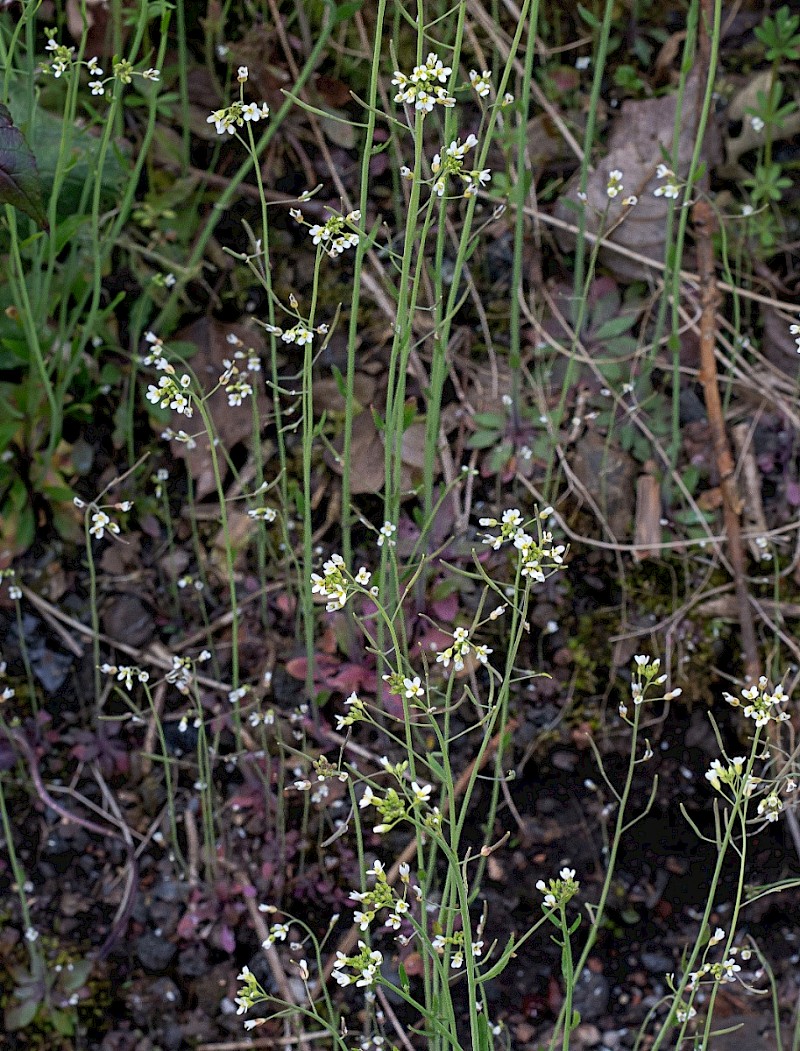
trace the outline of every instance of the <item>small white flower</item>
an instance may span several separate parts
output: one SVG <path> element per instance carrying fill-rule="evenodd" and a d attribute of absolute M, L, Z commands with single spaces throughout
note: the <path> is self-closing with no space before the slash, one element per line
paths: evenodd
<path fill-rule="evenodd" d="M 405 689 L 405 695 L 407 699 L 411 699 L 423 697 L 425 692 L 418 675 L 411 679 L 407 677 L 403 679 L 403 685 Z"/>
<path fill-rule="evenodd" d="M 485 70 L 480 74 L 476 70 L 470 70 L 469 75 L 470 82 L 479 97 L 483 98 L 489 95 L 491 88 L 491 71 Z"/>
<path fill-rule="evenodd" d="M 377 546 L 382 547 L 385 543 L 389 546 L 393 546 L 395 542 L 392 535 L 396 532 L 396 526 L 390 522 L 386 521 L 380 528 L 377 540 Z"/>
<path fill-rule="evenodd" d="M 620 170 L 614 169 L 609 172 L 606 191 L 608 197 L 612 199 L 618 196 L 621 192 L 623 187 L 622 183 L 623 175 Z"/>
<path fill-rule="evenodd" d="M 116 535 L 120 534 L 120 527 L 110 519 L 108 515 L 103 511 L 98 511 L 91 515 L 91 525 L 89 529 L 89 533 L 99 539 L 103 539 L 106 529 L 110 533 Z"/>
<path fill-rule="evenodd" d="M 753 115 L 750 121 L 752 129 L 759 134 L 763 130 L 765 126 L 765 122 L 761 117 L 757 115 Z"/>

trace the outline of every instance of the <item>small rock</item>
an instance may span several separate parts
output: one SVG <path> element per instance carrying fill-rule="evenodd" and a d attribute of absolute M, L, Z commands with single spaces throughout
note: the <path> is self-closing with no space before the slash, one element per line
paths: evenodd
<path fill-rule="evenodd" d="M 628 1030 L 623 1029 L 618 1030 L 611 1030 L 603 1034 L 603 1044 L 607 1051 L 616 1051 L 621 1046 L 622 1038 Z"/>
<path fill-rule="evenodd" d="M 655 951 L 641 952 L 641 962 L 651 973 L 661 975 L 668 973 L 674 969 L 674 964 L 671 956 L 661 952 Z"/>
<path fill-rule="evenodd" d="M 573 1006 L 579 1013 L 583 1021 L 593 1021 L 599 1018 L 605 1013 L 610 995 L 610 981 L 603 975 L 594 973 L 588 968 L 584 968 L 575 985 L 573 997 Z"/>
<path fill-rule="evenodd" d="M 570 1046 L 574 1046 L 577 1051 L 584 1048 L 593 1048 L 600 1044 L 602 1038 L 599 1030 L 595 1025 L 586 1023 L 581 1023 L 573 1032 L 570 1039 Z"/>
<path fill-rule="evenodd" d="M 177 949 L 174 944 L 150 931 L 140 936 L 136 943 L 135 952 L 143 967 L 147 970 L 155 973 L 162 972 L 168 967 L 175 955 Z"/>
<path fill-rule="evenodd" d="M 155 630 L 154 620 L 148 607 L 136 596 L 124 592 L 113 597 L 103 612 L 102 617 L 104 630 L 111 638 L 124 640 L 126 644 L 136 647 L 144 646 L 152 640 Z"/>

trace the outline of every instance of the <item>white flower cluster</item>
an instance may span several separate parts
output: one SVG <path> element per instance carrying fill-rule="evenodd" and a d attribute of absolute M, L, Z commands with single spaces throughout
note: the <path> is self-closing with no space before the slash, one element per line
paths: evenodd
<path fill-rule="evenodd" d="M 183 430 L 174 431 L 173 429 L 168 427 L 161 434 L 161 438 L 166 441 L 174 441 L 186 445 L 187 449 L 191 450 L 196 448 L 197 443 L 195 438 Z"/>
<path fill-rule="evenodd" d="M 677 199 L 681 188 L 681 184 L 674 172 L 664 164 L 662 163 L 657 166 L 656 176 L 659 180 L 663 180 L 662 184 L 654 190 L 654 196 L 659 197 L 663 196 L 668 199 Z"/>
<path fill-rule="evenodd" d="M 431 943 L 431 948 L 441 956 L 445 954 L 445 950 L 449 945 L 453 953 L 450 958 L 450 965 L 455 972 L 464 966 L 464 930 L 455 930 L 451 935 L 435 934 Z M 472 956 L 480 956 L 484 951 L 484 941 L 479 939 L 472 943 Z"/>
<path fill-rule="evenodd" d="M 767 822 L 772 823 L 777 822 L 780 814 L 784 808 L 783 802 L 776 791 L 772 791 L 760 801 L 757 810 L 759 816 L 764 818 Z"/>
<path fill-rule="evenodd" d="M 750 959 L 751 950 L 745 948 L 740 951 L 737 947 L 731 947 L 729 958 L 717 963 L 707 961 L 696 971 L 689 974 L 687 985 L 687 989 L 694 992 L 707 974 L 712 981 L 722 984 L 727 984 L 738 980 L 737 976 L 742 967 L 737 963 L 737 955 L 744 960 Z M 708 941 L 710 946 L 716 944 L 724 938 L 724 931 L 721 939 Z"/>
<path fill-rule="evenodd" d="M 310 345 L 313 341 L 314 333 L 321 334 L 325 334 L 328 329 L 328 325 L 321 325 L 314 329 L 309 328 L 304 322 L 300 321 L 289 329 L 285 329 L 269 324 L 264 325 L 265 330 L 272 335 L 279 336 L 283 342 L 295 344 L 299 346 Z"/>
<path fill-rule="evenodd" d="M 712 760 L 709 770 L 705 773 L 705 777 L 716 791 L 722 791 L 722 785 L 726 785 L 737 791 L 747 759 L 741 756 L 730 759 L 727 766 L 723 766 L 722 762 L 718 759 Z"/>
<path fill-rule="evenodd" d="M 383 864 L 377 859 L 371 868 L 367 870 L 367 875 L 375 876 L 375 883 L 372 889 L 363 892 L 351 891 L 349 896 L 350 900 L 358 904 L 361 908 L 354 911 L 354 921 L 362 931 L 367 931 L 379 912 L 388 909 L 389 914 L 384 921 L 385 925 L 393 930 L 398 930 L 403 922 L 403 917 L 409 915 L 411 907 L 407 899 L 408 891 L 410 885 L 409 866 L 406 862 L 400 866 L 400 877 L 404 888 L 401 896 L 395 892 L 388 882 Z"/>
<path fill-rule="evenodd" d="M 194 673 L 191 658 L 174 655 L 171 657 L 172 663 L 172 668 L 165 674 L 165 680 L 176 687 L 181 694 L 188 696 Z"/>
<path fill-rule="evenodd" d="M 42 67 L 43 72 L 53 76 L 57 79 L 67 72 L 72 64 L 75 48 L 59 44 L 55 39 L 56 29 L 45 29 L 45 34 L 48 38 L 45 49 L 53 55 L 49 64 Z M 92 62 L 96 63 L 96 58 Z"/>
<path fill-rule="evenodd" d="M 567 904 L 578 891 L 580 884 L 575 879 L 575 870 L 565 867 L 560 870 L 558 879 L 550 879 L 547 883 L 541 878 L 536 884 L 536 888 L 544 894 L 543 909 L 553 909 Z"/>
<path fill-rule="evenodd" d="M 434 176 L 433 191 L 440 197 L 444 195 L 449 177 L 459 178 L 464 184 L 463 197 L 475 196 L 480 188 L 488 184 L 491 179 L 491 169 L 480 169 L 468 170 L 464 168 L 464 159 L 467 153 L 477 145 L 478 140 L 474 134 L 469 134 L 463 143 L 458 139 L 453 140 L 445 150 L 443 155 L 438 153 L 433 158 L 431 169 Z"/>
<path fill-rule="evenodd" d="M 115 676 L 117 681 L 122 682 L 130 693 L 134 680 L 144 683 L 148 682 L 150 677 L 148 672 L 136 666 L 114 665 L 103 663 L 99 669 L 101 673 Z"/>
<path fill-rule="evenodd" d="M 800 354 L 800 324 L 793 323 L 789 327 L 789 333 L 795 337 L 795 341 L 797 353 Z"/>
<path fill-rule="evenodd" d="M 147 401 L 162 408 L 169 408 L 189 418 L 193 415 L 193 408 L 190 398 L 186 393 L 191 383 L 189 375 L 184 373 L 178 381 L 171 375 L 165 375 L 160 378 L 157 385 L 149 384 L 146 394 Z"/>
<path fill-rule="evenodd" d="M 149 330 L 145 335 L 145 340 L 152 348 L 150 352 L 142 358 L 142 364 L 156 369 L 156 371 L 164 373 L 157 385 L 149 384 L 146 394 L 147 400 L 153 404 L 158 404 L 162 408 L 169 408 L 190 419 L 193 414 L 193 407 L 190 397 L 187 393 L 191 385 L 191 377 L 185 374 L 177 378 L 175 369 L 164 356 L 164 347 L 162 339 Z"/>
<path fill-rule="evenodd" d="M 260 371 L 260 361 L 257 356 L 249 357 L 241 350 L 237 350 L 234 354 L 233 359 L 225 358 L 222 363 L 224 370 L 219 379 L 220 386 L 225 389 L 229 407 L 240 407 L 248 397 L 252 396 L 254 389 L 250 381 L 250 361 L 254 362 L 256 366 L 255 371 Z M 241 367 L 246 359 L 248 363 Z"/>
<path fill-rule="evenodd" d="M 645 702 L 648 689 L 652 686 L 662 686 L 667 680 L 666 674 L 660 672 L 661 663 L 659 658 L 651 658 L 646 655 L 640 654 L 634 657 L 635 668 L 633 680 L 631 684 L 631 694 L 634 706 L 638 707 Z M 675 688 L 661 696 L 659 699 L 670 701 L 682 695 L 682 688 Z M 619 713 L 622 719 L 627 719 L 628 709 L 624 700 L 619 706 Z M 650 701 L 658 698 L 651 697 Z"/>
<path fill-rule="evenodd" d="M 476 645 L 470 639 L 468 630 L 458 626 L 453 633 L 453 644 L 437 654 L 436 662 L 442 664 L 444 668 L 448 668 L 452 660 L 455 672 L 463 670 L 465 658 L 469 655 L 470 651 L 474 650 L 476 659 L 482 664 L 488 664 L 488 657 L 494 651 L 485 645 Z"/>
<path fill-rule="evenodd" d="M 412 820 L 407 801 L 393 788 L 388 788 L 383 796 L 377 795 L 369 785 L 365 789 L 359 801 L 359 809 L 364 809 L 372 805 L 378 812 L 382 820 L 373 827 L 373 832 L 380 835 L 387 833 L 403 820 Z M 433 788 L 429 785 L 422 785 L 412 780 L 410 787 L 403 785 L 404 794 L 410 798 L 409 802 L 412 810 L 423 805 L 428 806 Z M 438 808 L 433 808 L 435 828 L 438 823 Z"/>
<path fill-rule="evenodd" d="M 124 59 L 113 62 L 113 76 L 104 78 L 104 73 L 96 56 L 81 62 L 75 62 L 75 47 L 58 44 L 55 38 L 58 30 L 46 27 L 45 32 L 47 39 L 45 50 L 51 53 L 51 60 L 41 68 L 43 73 L 58 79 L 70 71 L 73 66 L 84 66 L 92 79 L 88 85 L 93 96 L 104 96 L 106 92 L 106 84 L 115 79 L 124 84 L 130 84 L 134 76 L 139 76 L 148 81 L 159 82 L 161 72 L 155 68 L 148 68 L 141 71 L 135 70 L 131 63 Z"/>
<path fill-rule="evenodd" d="M 348 712 L 344 715 L 336 715 L 336 729 L 340 731 L 356 723 L 365 719 L 367 714 L 363 701 L 360 700 L 355 692 L 352 692 L 344 702 Z"/>
<path fill-rule="evenodd" d="M 244 987 L 239 992 L 235 999 L 238 1015 L 244 1014 L 248 1010 L 263 997 L 263 993 L 257 980 L 252 972 L 245 966 L 237 977 L 237 980 L 245 983 Z"/>
<path fill-rule="evenodd" d="M 790 717 L 788 712 L 779 710 L 781 706 L 788 701 L 788 697 L 784 692 L 783 687 L 780 683 L 771 691 L 768 678 L 761 676 L 756 684 L 741 691 L 741 697 L 746 703 L 742 704 L 742 700 L 728 693 L 722 693 L 725 700 L 734 707 L 742 707 L 745 717 L 753 720 L 758 728 L 765 726 L 769 721 L 780 722 L 788 721 Z"/>
<path fill-rule="evenodd" d="M 331 612 L 344 607 L 347 601 L 349 582 L 343 572 L 345 566 L 344 559 L 339 555 L 335 553 L 323 565 L 323 575 L 311 573 L 312 594 L 320 594 L 329 600 L 326 606 L 327 611 Z"/>
<path fill-rule="evenodd" d="M 312 594 L 319 594 L 327 598 L 326 611 L 332 612 L 343 608 L 354 590 L 368 587 L 372 573 L 362 566 L 354 577 L 347 571 L 343 558 L 337 554 L 333 554 L 323 565 L 323 574 L 311 573 Z M 370 593 L 377 596 L 377 587 L 371 587 Z"/>
<path fill-rule="evenodd" d="M 371 950 L 363 941 L 358 941 L 359 954 L 349 957 L 337 950 L 337 957 L 333 967 L 333 977 L 339 985 L 345 987 L 353 984 L 357 987 L 371 987 L 376 983 L 383 960 L 381 951 Z M 349 968 L 352 973 L 346 973 L 345 968 Z"/>
<path fill-rule="evenodd" d="M 266 102 L 259 104 L 252 102 L 247 104 L 242 100 L 234 100 L 230 105 L 212 112 L 207 118 L 207 123 L 214 123 L 217 134 L 221 135 L 226 134 L 233 135 L 237 128 L 243 127 L 246 123 L 255 122 L 268 118 L 270 110 Z"/>
<path fill-rule="evenodd" d="M 9 686 L 3 686 L 0 695 L 0 702 L 4 702 L 12 699 L 15 695 L 15 689 Z M 7 661 L 0 661 L 0 686 L 7 677 Z"/>
<path fill-rule="evenodd" d="M 531 523 L 524 523 L 520 511 L 514 508 L 505 511 L 499 521 L 493 518 L 481 518 L 478 523 L 483 527 L 500 527 L 500 534 L 485 534 L 483 540 L 495 550 L 499 550 L 504 543 L 511 543 L 518 551 L 522 566 L 521 575 L 542 584 L 547 576 L 558 570 L 563 564 L 567 549 L 566 545 L 555 545 L 552 532 L 541 530 L 539 525 L 537 538 L 525 531 Z M 538 514 L 538 524 L 551 515 L 552 509 L 548 507 Z"/>
<path fill-rule="evenodd" d="M 342 254 L 349 249 L 357 246 L 360 239 L 359 233 L 351 228 L 357 225 L 361 219 L 361 213 L 358 209 L 344 215 L 333 215 L 323 224 L 317 224 L 310 226 L 308 232 L 315 246 L 320 246 L 331 258 L 335 258 Z M 302 215 L 297 209 L 291 213 L 299 222 L 303 222 Z"/>
<path fill-rule="evenodd" d="M 272 523 L 276 521 L 277 517 L 277 511 L 275 508 L 266 506 L 250 509 L 247 513 L 250 518 L 267 523 Z"/>
<path fill-rule="evenodd" d="M 20 600 L 23 594 L 21 589 L 14 581 L 16 577 L 16 571 L 12 568 L 9 568 L 0 570 L 0 582 L 9 581 L 8 588 L 8 594 L 10 599 L 15 602 Z"/>
<path fill-rule="evenodd" d="M 487 70 L 480 72 L 474 70 L 470 70 L 469 75 L 470 84 L 480 98 L 485 98 L 490 94 L 491 88 L 491 71 Z"/>
<path fill-rule="evenodd" d="M 612 199 L 616 198 L 622 191 L 623 187 L 623 175 L 620 170 L 614 169 L 609 172 L 606 192 L 608 197 Z"/>
<path fill-rule="evenodd" d="M 440 58 L 434 53 L 429 53 L 425 64 L 416 66 L 408 76 L 399 71 L 395 71 L 391 83 L 399 88 L 394 98 L 396 103 L 407 103 L 414 106 L 415 110 L 424 114 L 432 111 L 435 105 L 440 105 L 446 108 L 454 107 L 456 101 L 443 86 L 452 72 L 451 67 L 444 66 Z"/>
<path fill-rule="evenodd" d="M 91 524 L 89 530 L 89 534 L 99 539 L 103 539 L 106 531 L 113 535 L 119 535 L 120 531 L 120 526 L 110 518 L 110 516 L 103 510 L 99 510 L 91 514 L 90 519 Z"/>
<path fill-rule="evenodd" d="M 385 521 L 378 531 L 377 546 L 382 548 L 385 544 L 388 547 L 395 546 L 396 542 L 393 536 L 396 531 L 397 527 L 389 521 Z"/>
<path fill-rule="evenodd" d="M 443 955 L 447 947 L 451 947 L 452 953 L 450 960 L 451 968 L 457 970 L 464 966 L 465 938 L 463 930 L 459 930 L 448 936 L 439 933 L 435 935 L 431 943 L 432 947 L 439 955 Z M 483 951 L 484 941 L 479 938 L 471 943 L 473 957 L 480 957 Z"/>

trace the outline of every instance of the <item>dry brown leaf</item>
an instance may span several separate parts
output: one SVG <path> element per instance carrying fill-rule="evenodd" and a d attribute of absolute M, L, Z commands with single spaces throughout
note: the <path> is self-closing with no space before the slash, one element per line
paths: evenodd
<path fill-rule="evenodd" d="M 795 338 L 790 331 L 790 325 L 796 323 L 796 318 L 791 317 L 764 303 L 761 313 L 764 324 L 763 340 L 761 349 L 766 359 L 783 372 L 795 379 L 797 375 L 798 365 L 798 348 L 795 342 Z"/>
<path fill-rule="evenodd" d="M 718 487 L 713 487 L 700 493 L 696 501 L 698 507 L 701 511 L 708 512 L 716 510 L 722 506 L 724 502 L 723 491 Z"/>
<path fill-rule="evenodd" d="M 378 493 L 383 489 L 385 473 L 385 445 L 383 435 L 377 428 L 371 412 L 365 411 L 356 416 L 353 423 L 350 453 L 351 469 L 351 494 Z M 424 463 L 425 425 L 421 423 L 412 423 L 403 435 L 400 487 L 401 495 L 410 494 L 420 477 Z M 341 458 L 344 443 L 342 435 L 332 444 L 336 454 L 326 451 L 325 460 L 335 473 L 341 476 L 343 472 Z"/>
<path fill-rule="evenodd" d="M 761 561 L 767 552 L 757 544 L 757 540 L 767 534 L 768 530 L 762 499 L 762 479 L 753 447 L 751 422 L 743 421 L 731 427 L 731 433 L 738 456 L 740 485 L 744 491 L 742 514 L 744 528 L 749 532 L 760 535 L 750 537 L 748 544 L 751 553 L 756 560 Z"/>
<path fill-rule="evenodd" d="M 234 557 L 234 566 L 238 568 L 243 554 L 247 551 L 251 539 L 258 529 L 262 528 L 261 522 L 252 518 L 244 511 L 228 511 L 227 520 L 227 533 L 221 528 L 215 537 L 209 560 L 210 564 L 224 576 L 227 570 L 227 552 L 229 543 Z"/>
<path fill-rule="evenodd" d="M 383 443 L 376 428 L 371 412 L 366 411 L 357 415 L 353 421 L 350 450 L 351 472 L 350 476 L 351 494 L 356 495 L 367 493 L 377 493 L 383 488 L 385 456 Z M 341 459 L 344 443 L 342 436 L 333 443 L 336 456 L 326 449 L 325 460 L 335 473 L 341 476 L 343 472 Z"/>
<path fill-rule="evenodd" d="M 661 534 L 661 518 L 662 514 L 660 485 L 657 477 L 652 473 L 646 473 L 639 476 L 636 487 L 636 507 L 634 541 L 638 548 L 632 553 L 636 561 L 658 556 L 660 550 Z"/>
<path fill-rule="evenodd" d="M 84 15 L 85 21 L 86 38 L 84 43 L 85 54 L 102 58 L 109 58 L 113 52 L 112 40 L 108 28 L 110 13 L 106 0 L 85 0 L 85 5 L 78 0 L 67 0 L 66 7 L 67 28 L 75 41 L 81 41 L 84 34 Z M 127 27 L 123 35 L 127 37 Z M 125 26 L 124 18 L 121 23 Z"/>
<path fill-rule="evenodd" d="M 336 379 L 332 377 L 325 377 L 320 379 L 315 379 L 313 385 L 314 407 L 315 415 L 319 416 L 324 411 L 340 413 L 345 412 L 345 400 L 340 391 Z M 353 394 L 354 400 L 359 408 L 365 408 L 373 401 L 377 386 L 377 381 L 373 377 L 361 372 L 354 374 L 353 383 Z"/>
<path fill-rule="evenodd" d="M 754 130 L 748 111 L 760 110 L 758 94 L 768 95 L 773 75 L 771 69 L 766 69 L 755 74 L 732 99 L 726 110 L 726 116 L 729 122 L 741 122 L 741 131 L 735 138 L 728 137 L 725 143 L 726 167 L 720 171 L 725 177 L 733 179 L 747 177 L 750 173 L 737 163 L 739 158 L 748 151 L 761 148 L 764 142 L 764 132 Z M 785 116 L 781 125 L 773 129 L 773 141 L 792 139 L 800 130 L 800 110 Z"/>
<path fill-rule="evenodd" d="M 678 96 L 673 94 L 656 98 L 624 102 L 609 139 L 609 150 L 603 161 L 587 179 L 586 230 L 593 234 L 614 228 L 608 240 L 659 262 L 665 259 L 666 217 L 674 203 L 663 197 L 654 197 L 654 191 L 659 185 L 656 175 L 657 166 L 673 154 L 673 132 Z M 699 93 L 703 88 L 705 71 L 696 71 L 689 76 L 683 96 L 678 144 L 677 175 L 685 179 L 694 147 L 696 110 Z M 602 248 L 600 257 L 604 265 L 619 279 L 636 280 L 644 277 L 642 264 Z M 558 218 L 574 224 L 581 205 L 577 197 L 580 175 L 576 172 L 554 210 Z M 721 153 L 719 132 L 712 119 L 709 126 L 703 151 L 705 162 L 712 168 L 718 161 Z M 609 202 L 607 190 L 609 172 L 616 169 L 623 173 L 623 193 Z M 565 251 L 574 247 L 575 236 L 567 232 L 557 232 L 557 236 Z M 639 203 L 627 209 L 621 202 L 630 195 L 636 195 Z"/>
<path fill-rule="evenodd" d="M 594 431 L 587 431 L 576 443 L 572 467 L 576 477 L 580 481 L 599 509 L 615 540 L 621 540 L 629 535 L 634 512 L 634 484 L 636 468 L 632 457 Z"/>
<path fill-rule="evenodd" d="M 194 343 L 199 351 L 189 360 L 203 390 L 212 390 L 224 370 L 223 359 L 232 358 L 234 349 L 225 339 L 230 332 L 236 335 L 247 348 L 251 347 L 261 353 L 264 348 L 260 334 L 240 324 L 224 324 L 205 316 L 176 333 L 175 341 Z M 221 445 L 229 451 L 239 443 L 251 443 L 253 430 L 252 409 L 249 399 L 237 407 L 229 407 L 225 390 L 220 388 L 209 397 L 206 403 Z M 194 480 L 196 499 L 201 499 L 216 489 L 208 438 L 201 432 L 194 449 L 188 449 L 184 443 L 171 442 L 173 457 L 183 459 Z M 254 382 L 260 419 L 268 412 L 268 402 L 261 383 Z"/>

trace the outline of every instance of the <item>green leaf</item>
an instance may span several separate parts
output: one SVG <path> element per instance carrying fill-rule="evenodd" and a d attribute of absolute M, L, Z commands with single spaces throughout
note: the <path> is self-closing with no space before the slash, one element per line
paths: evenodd
<path fill-rule="evenodd" d="M 477 1041 L 478 1047 L 475 1051 L 491 1051 L 493 1046 L 493 1042 L 490 1037 L 488 1022 L 483 1013 L 478 1016 L 478 1026 Z"/>
<path fill-rule="evenodd" d="M 498 432 L 494 431 L 479 431 L 469 437 L 466 443 L 467 447 L 473 449 L 483 449 L 488 448 L 495 444 L 499 440 L 500 436 Z"/>
<path fill-rule="evenodd" d="M 682 479 L 686 488 L 690 494 L 695 495 L 700 478 L 700 472 L 698 467 L 694 465 L 689 465 L 682 473 Z"/>
<path fill-rule="evenodd" d="M 603 349 L 605 353 L 620 357 L 627 356 L 631 356 L 635 353 L 637 346 L 637 341 L 631 337 L 625 336 L 621 336 L 609 339 L 604 344 Z"/>
<path fill-rule="evenodd" d="M 585 7 L 581 4 L 577 4 L 577 8 L 580 16 L 593 30 L 599 31 L 600 27 L 600 23 L 596 17 Z"/>
<path fill-rule="evenodd" d="M 49 229 L 43 199 L 41 183 L 34 155 L 21 132 L 14 124 L 11 114 L 7 107 L 0 104 L 0 203 L 9 204 L 28 215 L 42 228 Z"/>
<path fill-rule="evenodd" d="M 32 1022 L 35 1017 L 39 1007 L 39 1001 L 35 1000 L 27 1000 L 19 1004 L 7 1008 L 5 1012 L 5 1023 L 7 1030 L 14 1031 L 24 1028 Z"/>
<path fill-rule="evenodd" d="M 506 423 L 506 419 L 505 415 L 501 413 L 483 412 L 474 413 L 473 420 L 479 427 L 498 430 L 504 429 Z"/>
<path fill-rule="evenodd" d="M 447 780 L 445 772 L 441 764 L 433 757 L 432 753 L 426 753 L 426 762 L 430 769 L 434 774 L 437 780 L 443 783 Z"/>
<path fill-rule="evenodd" d="M 333 20 L 333 25 L 335 26 L 350 20 L 354 15 L 360 11 L 363 5 L 363 0 L 350 0 L 336 7 Z"/>
<path fill-rule="evenodd" d="M 74 1032 L 74 1016 L 66 1011 L 55 1009 L 50 1012 L 49 1017 L 50 1023 L 57 1032 L 64 1036 L 71 1036 Z"/>
<path fill-rule="evenodd" d="M 65 126 L 63 118 L 37 105 L 26 129 L 27 140 L 35 157 L 44 197 L 49 198 L 60 171 L 60 189 L 57 206 L 59 223 L 65 218 L 80 214 L 87 184 L 93 185 L 100 159 L 101 139 L 86 128 Z M 107 151 L 99 176 L 102 190 L 101 208 L 117 207 L 128 172 L 124 156 L 120 149 L 114 148 Z M 12 115 L 18 122 L 22 119 L 21 101 L 12 97 L 9 108 Z M 63 152 L 65 144 L 67 149 L 66 158 Z"/>
<path fill-rule="evenodd" d="M 332 367 L 332 371 L 338 392 L 343 399 L 346 399 L 347 393 L 346 381 L 340 369 L 334 364 Z"/>
<path fill-rule="evenodd" d="M 398 964 L 398 971 L 401 987 L 406 994 L 408 994 L 410 989 L 410 983 L 405 966 L 404 966 L 402 962 Z"/>
<path fill-rule="evenodd" d="M 417 412 L 416 402 L 412 399 L 409 399 L 404 405 L 402 422 L 401 426 L 403 434 L 415 420 Z"/>
<path fill-rule="evenodd" d="M 489 469 L 493 472 L 498 472 L 503 469 L 508 462 L 512 455 L 514 450 L 512 444 L 508 442 L 503 442 L 489 455 Z"/>
<path fill-rule="evenodd" d="M 626 332 L 635 324 L 637 319 L 635 315 L 621 315 L 610 319 L 603 324 L 593 335 L 594 340 L 598 341 L 619 336 Z"/>

